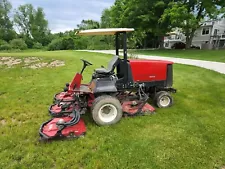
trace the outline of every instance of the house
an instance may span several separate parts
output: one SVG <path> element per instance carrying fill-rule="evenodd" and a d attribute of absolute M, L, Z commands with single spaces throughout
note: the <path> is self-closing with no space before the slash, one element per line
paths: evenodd
<path fill-rule="evenodd" d="M 200 28 L 196 30 L 195 35 L 193 39 L 192 44 L 193 46 L 197 46 L 201 48 L 202 49 L 224 48 L 225 46 L 225 19 L 221 19 L 221 20 L 208 21 L 204 22 Z M 186 43 L 186 38 L 182 31 L 178 29 L 175 29 L 175 31 L 168 33 L 168 34 L 164 39 L 164 47 L 170 49 L 171 49 L 174 44 L 180 42 Z"/>

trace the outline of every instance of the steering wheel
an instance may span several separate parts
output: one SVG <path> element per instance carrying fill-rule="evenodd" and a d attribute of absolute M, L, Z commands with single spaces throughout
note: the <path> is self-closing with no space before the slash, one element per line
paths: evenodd
<path fill-rule="evenodd" d="M 86 66 L 90 66 L 93 65 L 93 64 L 83 59 L 81 59 L 84 63 Z"/>

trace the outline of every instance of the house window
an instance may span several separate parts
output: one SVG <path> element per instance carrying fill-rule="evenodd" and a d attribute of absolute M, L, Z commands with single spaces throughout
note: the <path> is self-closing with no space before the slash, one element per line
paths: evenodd
<path fill-rule="evenodd" d="M 218 32 L 218 29 L 215 29 L 214 32 L 214 36 L 217 36 Z"/>
<path fill-rule="evenodd" d="M 203 28 L 202 33 L 202 35 L 208 35 L 210 33 L 210 29 L 208 28 Z"/>

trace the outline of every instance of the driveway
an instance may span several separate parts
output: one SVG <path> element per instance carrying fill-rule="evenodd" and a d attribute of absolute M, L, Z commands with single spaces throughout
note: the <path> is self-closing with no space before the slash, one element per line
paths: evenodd
<path fill-rule="evenodd" d="M 172 61 L 172 62 L 181 64 L 190 65 L 191 65 L 204 68 L 215 71 L 220 73 L 225 74 L 225 63 L 224 63 L 209 61 L 196 60 L 190 59 L 183 59 L 179 58 L 167 57 L 156 56 L 144 55 L 137 54 L 136 56 L 139 58 L 144 59 L 165 60 Z M 110 54 L 114 55 L 115 53 L 115 51 L 113 50 L 83 50 L 83 51 L 99 53 Z"/>

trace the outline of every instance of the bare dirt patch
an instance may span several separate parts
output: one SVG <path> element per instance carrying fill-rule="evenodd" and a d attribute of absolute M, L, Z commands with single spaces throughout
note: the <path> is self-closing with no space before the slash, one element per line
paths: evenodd
<path fill-rule="evenodd" d="M 13 59 L 7 60 L 9 61 L 2 63 L 8 66 L 10 68 L 15 65 L 21 64 L 22 62 L 22 60 L 20 59 L 15 59 L 11 58 Z"/>
<path fill-rule="evenodd" d="M 53 62 L 47 63 L 42 61 L 42 59 L 35 57 L 29 57 L 22 59 L 24 60 L 12 57 L 0 57 L 0 66 L 7 66 L 7 68 L 12 68 L 13 66 L 21 64 L 25 66 L 23 68 L 39 69 L 42 68 L 46 67 L 51 68 L 65 66 L 65 62 L 64 61 L 56 60 L 51 61 Z"/>
<path fill-rule="evenodd" d="M 45 67 L 49 64 L 48 63 L 42 62 L 40 63 L 33 64 L 29 66 L 28 67 L 28 68 L 35 69 L 37 69 Z"/>
<path fill-rule="evenodd" d="M 4 67 L 4 65 L 8 67 L 9 68 L 13 67 L 14 65 L 18 65 L 22 63 L 23 62 L 22 59 L 15 58 L 11 57 L 0 57 L 0 65 L 3 65 Z"/>
<path fill-rule="evenodd" d="M 29 64 L 41 61 L 42 60 L 36 57 L 27 57 L 29 58 L 25 58 L 24 61 L 25 65 L 29 65 Z"/>
<path fill-rule="evenodd" d="M 65 62 L 63 61 L 56 60 L 52 62 L 47 66 L 50 67 L 58 67 L 65 66 Z"/>
<path fill-rule="evenodd" d="M 0 120 L 0 125 L 5 126 L 6 124 L 6 120 L 2 119 L 4 120 Z"/>
<path fill-rule="evenodd" d="M 10 68 L 15 65 L 21 64 L 22 63 L 22 59 L 19 59 L 11 57 L 0 57 L 0 65 L 5 65 L 9 68 Z"/>
<path fill-rule="evenodd" d="M 13 58 L 11 57 L 0 57 L 0 60 L 3 61 L 7 61 Z"/>

